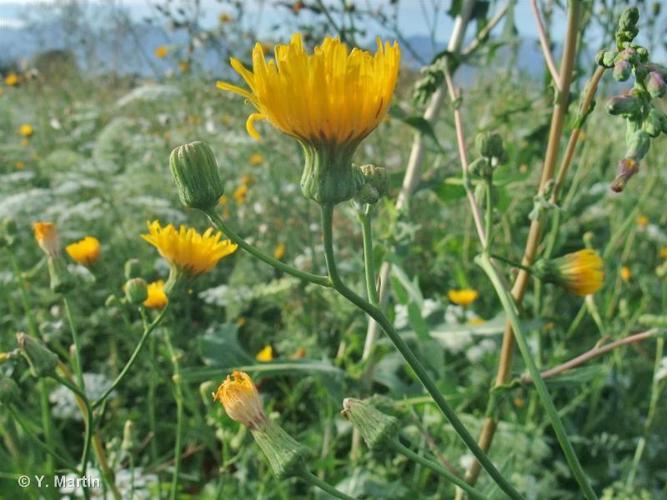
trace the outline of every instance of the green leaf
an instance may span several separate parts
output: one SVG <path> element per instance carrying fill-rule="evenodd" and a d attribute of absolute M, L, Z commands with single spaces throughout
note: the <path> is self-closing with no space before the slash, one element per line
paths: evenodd
<path fill-rule="evenodd" d="M 448 204 L 466 197 L 466 193 L 460 178 L 448 178 L 443 181 L 443 183 L 433 189 L 434 192 L 440 201 L 446 204 Z M 454 180 L 459 183 L 450 182 Z"/>
<path fill-rule="evenodd" d="M 399 120 L 415 129 L 423 135 L 431 140 L 440 151 L 444 151 L 438 140 L 432 125 L 428 120 L 419 115 L 409 115 L 401 108 L 395 104 L 390 107 L 389 112 L 390 116 Z"/>

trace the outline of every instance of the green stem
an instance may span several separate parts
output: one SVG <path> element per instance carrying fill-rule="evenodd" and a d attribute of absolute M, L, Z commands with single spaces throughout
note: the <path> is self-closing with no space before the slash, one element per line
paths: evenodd
<path fill-rule="evenodd" d="M 176 500 L 180 472 L 184 411 L 182 384 L 182 380 L 180 370 L 179 356 L 176 352 L 172 344 L 170 331 L 167 329 L 164 336 L 166 345 L 174 368 L 173 380 L 177 411 L 177 415 L 175 435 L 174 460 L 174 467 L 172 479 L 170 498 L 172 500 Z"/>
<path fill-rule="evenodd" d="M 69 302 L 66 296 L 63 296 L 63 302 L 66 315 L 71 332 L 73 340 L 75 352 L 75 372 L 77 379 L 77 383 L 80 388 L 85 391 L 85 385 L 83 375 L 83 370 L 81 360 L 81 354 L 80 342 L 76 325 L 74 321 Z"/>
<path fill-rule="evenodd" d="M 339 293 L 375 320 L 382 328 L 418 378 L 452 426 L 456 432 L 484 468 L 503 491 L 513 499 L 521 499 L 521 496 L 500 473 L 467 430 L 454 411 L 446 401 L 422 364 L 380 309 L 369 303 L 346 286 L 342 281 L 337 270 L 333 247 L 332 221 L 333 215 L 333 205 L 322 205 L 322 223 L 325 257 L 330 279 L 333 286 Z"/>
<path fill-rule="evenodd" d="M 212 225 L 240 247 L 258 259 L 279 270 L 303 280 L 307 281 L 327 287 L 331 287 L 331 283 L 326 276 L 322 276 L 299 270 L 275 258 L 264 253 L 252 245 L 248 243 L 239 235 L 226 225 L 222 218 L 212 210 L 205 212 L 209 219 Z"/>
<path fill-rule="evenodd" d="M 493 219 L 493 202 L 492 198 L 493 190 L 492 192 L 493 186 L 492 177 L 488 175 L 485 179 L 485 187 L 486 185 L 485 194 L 486 203 L 485 210 L 485 227 L 486 241 L 485 250 L 488 250 L 491 246 L 492 241 Z"/>
<path fill-rule="evenodd" d="M 8 250 L 9 259 L 19 291 L 22 305 L 27 321 L 29 333 L 35 338 L 39 338 L 39 331 L 26 290 L 26 284 L 19 267 L 17 260 L 12 252 Z M 46 443 L 51 449 L 55 449 L 55 441 L 53 431 L 53 424 L 50 413 L 50 406 L 46 384 L 46 380 L 42 379 L 38 383 L 40 402 L 41 417 Z M 46 470 L 47 474 L 52 475 L 56 472 L 53 458 L 50 454 L 46 454 Z"/>
<path fill-rule="evenodd" d="M 152 436 L 150 444 L 150 451 L 152 463 L 154 466 L 157 462 L 157 430 L 155 408 L 156 382 L 157 378 L 155 337 L 151 337 L 149 341 L 149 355 L 151 362 L 148 393 L 148 408 L 149 426 Z"/>
<path fill-rule="evenodd" d="M 484 253 L 477 257 L 476 261 L 488 276 L 494 287 L 511 324 L 514 331 L 516 341 L 524 361 L 533 381 L 538 394 L 547 414 L 568 463 L 586 498 L 590 500 L 598 498 L 590 485 L 572 446 L 547 388 L 533 359 L 521 324 L 515 302 L 496 270 L 488 254 Z"/>
<path fill-rule="evenodd" d="M 168 308 L 168 303 L 162 310 L 152 323 L 145 328 L 141 338 L 130 358 L 110 387 L 103 393 L 101 397 L 92 404 L 92 408 L 95 409 L 101 405 L 115 388 L 119 385 L 133 365 L 151 333 L 158 325 L 163 318 Z"/>
<path fill-rule="evenodd" d="M 378 291 L 376 285 L 376 278 L 375 265 L 373 253 L 372 230 L 370 209 L 365 208 L 364 211 L 359 213 L 359 218 L 361 222 L 362 228 L 363 249 L 366 287 L 368 300 L 372 305 L 377 306 L 379 302 Z"/>
<path fill-rule="evenodd" d="M 84 445 L 81 460 L 81 476 L 84 477 L 87 471 L 88 459 L 93 432 L 94 423 L 93 416 L 93 409 L 85 393 L 78 387 L 64 378 L 57 375 L 53 375 L 53 378 L 59 383 L 71 390 L 83 402 L 86 411 L 85 422 L 85 434 Z"/>
<path fill-rule="evenodd" d="M 354 500 L 354 497 L 351 497 L 341 492 L 315 475 L 308 471 L 304 469 L 300 476 L 303 480 L 310 484 L 319 488 L 333 496 L 340 499 L 345 500 Z"/>
<path fill-rule="evenodd" d="M 430 469 L 444 478 L 462 489 L 473 497 L 484 500 L 488 498 L 470 485 L 464 480 L 433 461 L 425 458 L 416 453 L 399 442 L 398 439 L 389 440 L 388 442 L 395 450 L 410 459 Z"/>

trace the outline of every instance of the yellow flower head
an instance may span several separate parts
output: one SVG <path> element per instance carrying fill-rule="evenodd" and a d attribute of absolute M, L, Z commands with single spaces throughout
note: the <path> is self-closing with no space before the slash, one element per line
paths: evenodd
<path fill-rule="evenodd" d="M 19 130 L 19 134 L 24 137 L 26 138 L 30 137 L 34 134 L 34 130 L 32 126 L 32 125 L 25 123 L 20 125 Z"/>
<path fill-rule="evenodd" d="M 273 254 L 276 259 L 281 260 L 284 258 L 286 251 L 286 245 L 283 243 L 278 243 L 275 248 L 274 250 L 274 254 Z"/>
<path fill-rule="evenodd" d="M 91 265 L 99 259 L 101 250 L 101 246 L 99 240 L 96 238 L 91 236 L 87 236 L 80 241 L 67 245 L 65 249 L 68 255 L 74 260 L 80 264 L 85 265 Z"/>
<path fill-rule="evenodd" d="M 667 259 L 667 246 L 663 246 L 660 251 L 660 255 L 662 259 Z"/>
<path fill-rule="evenodd" d="M 146 241 L 157 248 L 161 256 L 177 269 L 193 277 L 211 270 L 219 260 L 233 253 L 237 249 L 237 245 L 228 240 L 221 240 L 222 236 L 220 232 L 213 233 L 213 229 L 209 228 L 202 234 L 191 228 L 181 225 L 178 230 L 171 223 L 163 228 L 157 220 L 148 223 L 149 234 L 141 235 Z"/>
<path fill-rule="evenodd" d="M 15 165 L 16 169 L 21 170 L 23 170 L 25 167 L 25 162 L 21 161 L 17 161 Z"/>
<path fill-rule="evenodd" d="M 231 59 L 231 65 L 247 83 L 249 90 L 224 82 L 217 82 L 218 88 L 236 93 L 244 97 L 258 110 L 250 115 L 246 124 L 247 131 L 255 140 L 260 137 L 254 125 L 257 120 L 266 120 L 283 132 L 309 144 L 334 144 L 357 143 L 375 129 L 387 112 L 394 90 L 399 69 L 400 50 L 397 44 L 391 45 L 377 40 L 378 49 L 375 54 L 355 48 L 350 51 L 345 43 L 336 38 L 327 37 L 310 55 L 304 48 L 301 33 L 293 34 L 289 44 L 276 46 L 273 60 L 267 61 L 261 44 L 257 42 L 252 54 L 253 71 L 247 70 L 239 60 Z"/>
<path fill-rule="evenodd" d="M 274 354 L 272 346 L 267 344 L 263 349 L 258 352 L 256 356 L 256 360 L 260 362 L 269 362 L 273 360 L 274 358 Z"/>
<path fill-rule="evenodd" d="M 252 430 L 258 429 L 266 422 L 266 418 L 258 392 L 251 378 L 246 372 L 234 371 L 231 376 L 227 377 L 214 394 L 213 398 L 221 403 L 229 417 L 245 425 Z"/>
<path fill-rule="evenodd" d="M 143 303 L 144 307 L 151 309 L 162 309 L 168 304 L 168 298 L 164 289 L 165 284 L 163 280 L 158 280 L 147 285 L 147 291 L 148 295 L 146 299 Z"/>
<path fill-rule="evenodd" d="M 448 291 L 448 297 L 451 302 L 458 305 L 467 306 L 471 304 L 476 300 L 478 296 L 478 292 L 473 289 L 454 289 Z"/>
<path fill-rule="evenodd" d="M 167 47 L 163 45 L 160 45 L 162 46 L 158 46 L 154 51 L 154 54 L 156 58 L 160 59 L 164 59 L 169 53 L 169 51 Z"/>
<path fill-rule="evenodd" d="M 9 86 L 15 86 L 19 84 L 20 82 L 20 78 L 16 73 L 12 72 L 10 72 L 5 78 L 5 84 Z"/>
<path fill-rule="evenodd" d="M 185 60 L 181 60 L 178 64 L 179 69 L 182 73 L 186 73 L 189 71 L 190 67 L 190 66 L 189 62 Z"/>
<path fill-rule="evenodd" d="M 234 200 L 235 198 L 236 203 L 240 205 L 245 203 L 247 195 L 249 189 L 248 184 L 244 183 L 238 186 L 235 190 L 233 194 Z"/>
<path fill-rule="evenodd" d="M 604 278 L 603 261 L 596 251 L 590 249 L 586 249 L 567 254 L 552 261 L 557 276 L 555 281 L 560 284 L 573 293 L 582 296 L 593 294 L 602 286 Z"/>
<path fill-rule="evenodd" d="M 632 275 L 630 268 L 626 266 L 622 266 L 620 270 L 620 276 L 622 280 L 627 282 L 631 279 Z"/>
<path fill-rule="evenodd" d="M 221 24 L 225 24 L 230 22 L 234 19 L 233 18 L 229 13 L 225 12 L 221 12 L 218 17 L 218 19 Z"/>
<path fill-rule="evenodd" d="M 254 153 L 249 157 L 248 161 L 251 166 L 259 166 L 263 164 L 264 162 L 264 156 L 258 153 Z"/>
<path fill-rule="evenodd" d="M 41 249 L 50 257 L 56 257 L 59 253 L 59 243 L 58 234 L 55 225 L 50 222 L 37 222 L 33 224 L 34 236 Z"/>
<path fill-rule="evenodd" d="M 637 225 L 640 229 L 644 229 L 649 223 L 649 218 L 645 215 L 638 215 L 636 219 L 636 223 Z"/>

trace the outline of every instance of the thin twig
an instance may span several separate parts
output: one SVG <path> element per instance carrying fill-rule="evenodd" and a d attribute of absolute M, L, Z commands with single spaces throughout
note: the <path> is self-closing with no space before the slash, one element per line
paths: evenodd
<path fill-rule="evenodd" d="M 504 6 L 499 9 L 492 19 L 490 19 L 486 25 L 479 32 L 469 45 L 464 48 L 461 52 L 461 56 L 467 57 L 476 51 L 486 39 L 489 34 L 502 19 L 506 14 L 512 1 L 508 1 Z"/>
<path fill-rule="evenodd" d="M 598 345 L 578 356 L 568 361 L 550 369 L 546 370 L 541 373 L 541 378 L 545 379 L 554 377 L 585 363 L 618 347 L 631 344 L 638 343 L 655 336 L 658 331 L 653 329 L 647 331 L 635 334 L 604 345 Z M 531 384 L 533 381 L 529 374 L 524 374 L 520 379 L 523 384 Z"/>
<path fill-rule="evenodd" d="M 531 0 L 531 6 L 536 22 L 540 44 L 542 49 L 547 67 L 552 77 L 554 84 L 559 91 L 562 89 L 560 77 L 550 50 L 549 43 L 545 28 L 543 23 L 541 17 L 537 3 L 537 0 Z"/>

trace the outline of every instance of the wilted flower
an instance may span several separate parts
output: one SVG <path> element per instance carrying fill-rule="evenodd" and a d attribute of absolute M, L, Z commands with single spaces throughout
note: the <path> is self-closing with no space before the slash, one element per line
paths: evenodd
<path fill-rule="evenodd" d="M 473 289 L 469 289 L 453 289 L 448 291 L 448 297 L 451 302 L 458 305 L 467 306 L 471 304 L 476 300 L 478 296 L 478 292 Z"/>
<path fill-rule="evenodd" d="M 80 241 L 67 245 L 65 249 L 68 255 L 74 260 L 80 264 L 88 266 L 94 263 L 99 259 L 101 251 L 101 246 L 99 241 L 97 238 L 90 236 L 86 236 Z"/>
<path fill-rule="evenodd" d="M 50 257 L 56 257 L 59 253 L 59 243 L 58 234 L 55 225 L 50 222 L 35 222 L 33 227 L 35 238 L 41 249 Z"/>
<path fill-rule="evenodd" d="M 247 132 L 256 139 L 260 137 L 255 127 L 256 120 L 267 120 L 278 129 L 298 140 L 304 149 L 306 163 L 301 183 L 304 195 L 320 203 L 336 203 L 350 199 L 361 184 L 358 174 L 351 167 L 351 157 L 359 143 L 379 125 L 389 109 L 399 70 L 400 52 L 398 45 L 382 44 L 378 38 L 378 48 L 375 54 L 356 48 L 350 51 L 345 43 L 336 38 L 327 37 L 310 55 L 304 47 L 301 34 L 294 34 L 289 44 L 275 46 L 275 59 L 267 62 L 262 44 L 257 43 L 253 51 L 253 71 L 247 70 L 239 60 L 232 59 L 231 64 L 249 86 L 249 90 L 224 82 L 218 82 L 218 88 L 236 93 L 246 98 L 258 110 L 249 116 L 246 125 Z"/>
<path fill-rule="evenodd" d="M 209 228 L 203 233 L 199 233 L 194 229 L 181 225 L 178 230 L 170 224 L 163 228 L 157 220 L 148 223 L 149 234 L 141 235 L 146 241 L 157 248 L 161 256 L 175 269 L 192 277 L 202 274 L 212 269 L 219 260 L 233 253 L 237 249 L 237 245 L 228 240 L 221 240 L 222 236 L 220 232 L 213 233 L 213 229 Z"/>
<path fill-rule="evenodd" d="M 165 291 L 165 284 L 163 280 L 157 280 L 159 281 L 152 282 L 147 285 L 147 297 L 143 303 L 144 307 L 151 309 L 163 309 L 168 303 L 168 297 Z"/>
<path fill-rule="evenodd" d="M 263 408 L 259 394 L 251 378 L 247 373 L 239 371 L 233 371 L 218 388 L 213 397 L 222 404 L 229 417 L 251 429 L 258 429 L 262 427 L 266 421 L 266 417 Z"/>

